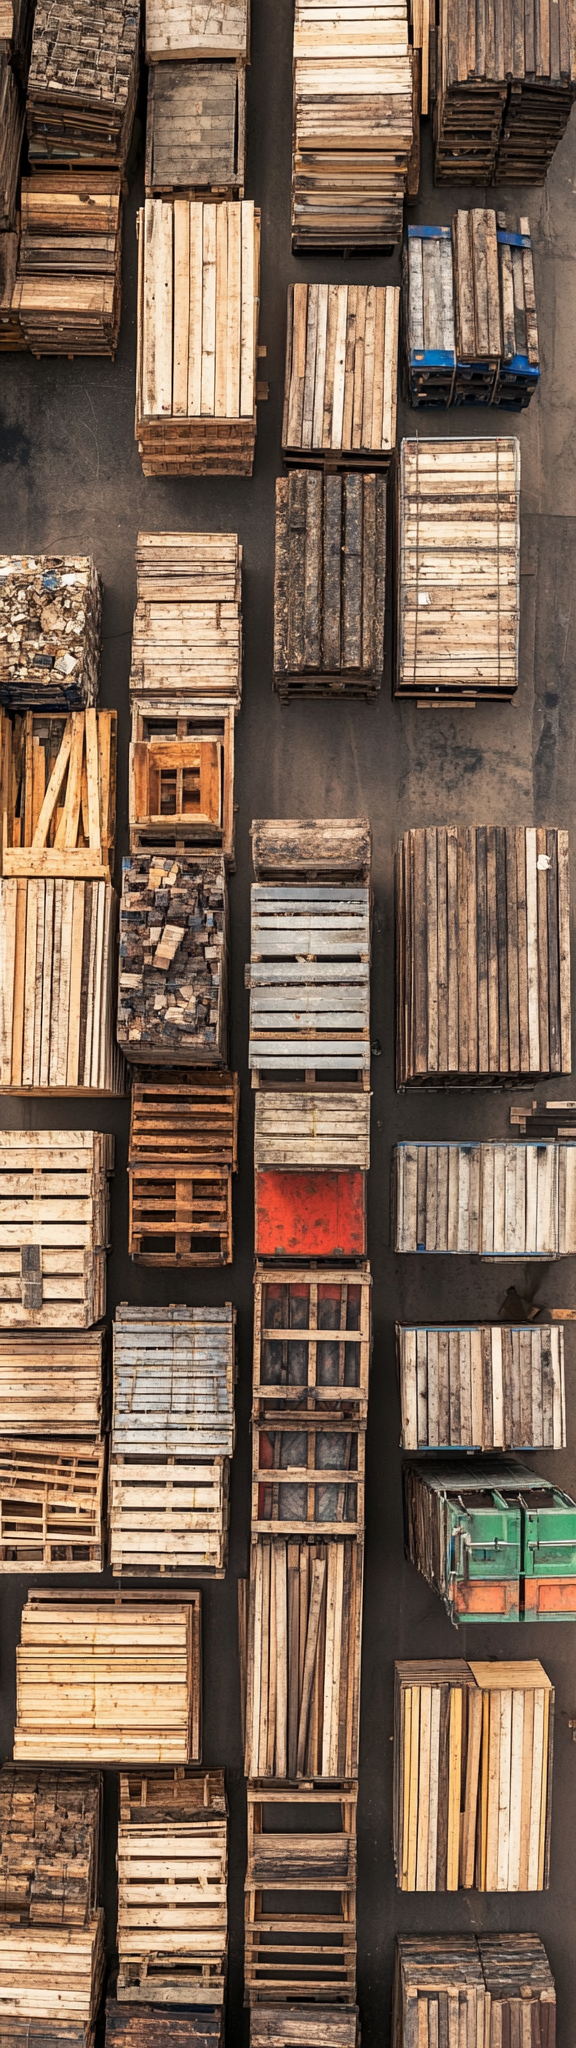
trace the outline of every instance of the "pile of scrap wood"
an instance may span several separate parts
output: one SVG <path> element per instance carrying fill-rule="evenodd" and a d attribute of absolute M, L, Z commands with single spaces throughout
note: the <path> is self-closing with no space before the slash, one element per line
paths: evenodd
<path fill-rule="evenodd" d="M 117 170 L 95 169 L 38 172 L 22 181 L 21 230 L 17 275 L 12 300 L 12 314 L 18 319 L 25 342 L 34 354 L 103 354 L 114 357 L 119 334 L 121 295 L 121 175 Z"/>
<path fill-rule="evenodd" d="M 247 2001 L 253 2006 L 263 1999 L 307 1998 L 313 1988 L 314 1999 L 354 1999 L 356 1979 L 356 1783 L 326 1789 L 248 1786 L 248 1842 L 245 1890 L 245 1976 Z M 315 2040 L 316 2006 L 307 2025 L 301 2006 L 301 2041 Z M 323 1895 L 315 1907 L 307 1903 L 310 1894 Z"/>
<path fill-rule="evenodd" d="M 554 1697 L 552 1684 L 539 1661 L 471 1663 L 455 1660 L 401 1662 L 395 1666 L 394 1743 L 394 1853 L 398 1888 L 408 1892 L 456 1891 L 460 1888 L 503 1893 L 546 1889 L 549 1883 Z"/>
<path fill-rule="evenodd" d="M 6 1329 L 87 1329 L 104 1315 L 106 1298 L 106 1254 L 109 1242 L 109 1202 L 108 1179 L 114 1168 L 114 1137 L 97 1131 L 25 1130 L 4 1130 L 0 1150 L 0 1281 L 3 1303 L 3 1321 Z"/>
<path fill-rule="evenodd" d="M 478 14 L 471 15 L 468 25 L 459 0 L 441 0 L 438 30 L 438 77 L 435 122 L 435 184 L 543 183 L 555 149 L 565 130 L 576 93 L 576 31 L 569 0 L 560 0 L 552 22 L 547 0 L 537 0 L 524 17 L 512 0 L 504 0 L 499 31 L 486 36 Z"/>
<path fill-rule="evenodd" d="M 475 209 L 455 213 L 451 227 L 407 227 L 403 258 L 403 370 L 405 394 L 414 406 L 493 405 L 516 411 L 524 410 L 537 387 L 540 375 L 538 330 L 530 221 L 523 215 L 516 226 L 504 213 Z"/>
<path fill-rule="evenodd" d="M 220 197 L 243 198 L 245 167 L 245 69 L 243 63 L 230 61 L 180 61 L 151 64 L 148 81 L 146 140 L 146 190 L 150 195 L 161 196 L 209 191 Z"/>
<path fill-rule="evenodd" d="M 330 468 L 388 468 L 396 439 L 396 401 L 400 288 L 377 285 L 338 285 L 298 283 L 288 289 L 284 408 L 281 445 L 286 461 L 300 466 L 304 462 Z"/>
<path fill-rule="evenodd" d="M 453 1447 L 485 1451 L 543 1447 L 556 1450 L 566 1446 L 566 1411 L 563 1325 L 475 1325 L 395 1327 L 402 1420 L 402 1446 L 409 1450 Z"/>
<path fill-rule="evenodd" d="M 342 695 L 373 698 L 379 690 L 383 674 L 386 547 L 386 479 L 369 472 L 328 474 L 313 468 L 292 470 L 287 477 L 277 479 L 274 610 L 274 681 L 280 698 Z"/>
<path fill-rule="evenodd" d="M 556 1258 L 576 1251 L 576 1146 L 575 1142 L 545 1143 L 468 1142 L 397 1144 L 393 1156 L 394 1241 L 397 1252 L 470 1253 L 489 1258 Z"/>
<path fill-rule="evenodd" d="M 148 198 L 137 219 L 139 246 L 137 393 L 135 433 L 145 475 L 252 474 L 255 453 L 260 255 L 260 214 L 251 201 L 168 199 Z"/>
<path fill-rule="evenodd" d="M 409 2048 L 415 2024 L 420 2048 L 430 2048 L 442 2038 L 453 2018 L 458 2021 L 460 2048 L 476 2048 L 480 2040 L 489 2048 L 512 2039 L 517 2028 L 538 2048 L 551 2048 L 555 2039 L 556 1999 L 554 1982 L 544 1947 L 537 1934 L 518 1932 L 511 1934 L 472 1935 L 466 1934 L 397 1936 L 396 1949 L 391 2048 Z"/>
<path fill-rule="evenodd" d="M 114 1396 L 110 1470 L 110 1535 L 112 1568 L 119 1573 L 171 1577 L 191 1573 L 222 1577 L 227 1563 L 229 1470 L 234 1445 L 235 1311 L 228 1303 L 219 1309 L 153 1308 L 119 1307 L 114 1324 Z"/>
<path fill-rule="evenodd" d="M 42 2040 L 50 2044 L 70 2042 L 76 2048 L 91 2048 L 105 1974 L 104 1915 L 99 1900 L 102 1773 L 71 1768 L 29 1769 L 5 1764 L 0 1773 L 0 1998 L 4 2040 Z"/>
<path fill-rule="evenodd" d="M 86 556 L 0 555 L 0 703 L 12 710 L 28 710 L 33 707 L 47 711 L 73 710 L 95 705 L 99 685 L 102 590 L 100 579 L 92 559 Z"/>
<path fill-rule="evenodd" d="M 435 1457 L 403 1467 L 406 1555 L 439 1595 L 453 1624 L 458 1624 L 572 1619 L 576 1618 L 576 1505 L 571 1497 L 530 1468 L 511 1458 L 494 1461 Z"/>
<path fill-rule="evenodd" d="M 416 697 L 420 706 L 509 700 L 518 686 L 519 648 L 520 505 L 520 445 L 516 439 L 402 440 L 397 474 L 395 606 L 396 610 L 396 696 Z"/>
<path fill-rule="evenodd" d="M 228 1264 L 232 1259 L 232 1174 L 237 1170 L 238 1076 L 225 1073 L 178 1070 L 173 1077 L 161 1069 L 157 1074 L 147 1073 L 133 1080 L 128 1164 L 129 1184 L 129 1253 L 139 1264 L 180 1266 Z"/>
<path fill-rule="evenodd" d="M 331 0 L 296 0 L 294 32 L 292 213 L 293 248 L 383 248 L 394 244 L 402 234 L 402 212 L 413 146 L 413 84 L 412 53 L 409 47 L 407 0 L 383 0 L 368 9 L 361 0 L 347 0 L 338 9 Z"/>
<path fill-rule="evenodd" d="M 120 1777 L 120 1811 L 117 1860 L 118 1876 L 118 2001 L 138 2005 L 204 2005 L 215 2008 L 224 2003 L 228 1938 L 227 1909 L 227 1805 L 223 1771 L 201 1772 L 176 1768 L 171 1771 L 131 1772 Z"/>
<path fill-rule="evenodd" d="M 147 1594 L 35 1592 L 29 1595 L 22 1614 L 20 1645 L 17 1649 L 17 1692 L 14 1761 L 126 1764 L 185 1763 L 199 1760 L 201 1720 L 201 1593 L 189 1591 L 181 1596 Z"/>
<path fill-rule="evenodd" d="M 104 1502 L 103 1359 L 104 1333 L 100 1331 L 72 1334 L 61 1331 L 51 1338 L 38 1331 L 5 1333 L 0 1340 L 0 1571 L 71 1572 L 101 1570 L 105 1561 L 103 1520 Z"/>
<path fill-rule="evenodd" d="M 160 850 L 136 852 L 124 859 L 120 916 L 120 960 L 117 1040 L 129 1059 L 136 1062 L 225 1066 L 227 1043 L 227 982 L 228 902 L 225 866 L 220 853 L 172 854 Z"/>
<path fill-rule="evenodd" d="M 29 154 L 33 166 L 75 164 L 124 165 L 130 145 L 138 81 L 140 18 L 139 0 L 60 0 L 56 10 L 51 0 L 36 0 L 26 111 Z"/>

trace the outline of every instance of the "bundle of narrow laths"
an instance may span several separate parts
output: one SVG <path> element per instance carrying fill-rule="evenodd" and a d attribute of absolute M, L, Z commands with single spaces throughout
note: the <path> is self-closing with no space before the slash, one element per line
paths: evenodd
<path fill-rule="evenodd" d="M 403 368 L 405 393 L 415 407 L 496 404 L 508 410 L 524 410 L 536 388 L 540 377 L 538 332 L 531 234 L 528 217 L 521 216 L 518 224 L 504 213 L 477 209 L 456 212 L 451 227 L 407 227 L 403 256 Z"/>
<path fill-rule="evenodd" d="M 27 129 L 30 158 L 33 164 L 86 163 L 123 166 L 128 152 L 132 131 L 138 79 L 140 17 L 139 0 L 60 0 L 57 10 L 50 0 L 37 0 L 27 95 Z"/>
<path fill-rule="evenodd" d="M 413 140 L 413 83 L 406 0 L 378 0 L 377 6 L 367 6 L 364 0 L 348 0 L 337 8 L 332 0 L 296 0 L 294 39 L 292 227 L 294 248 L 387 247 L 401 238 L 402 212 Z"/>
<path fill-rule="evenodd" d="M 537 0 L 525 13 L 510 0 L 504 0 L 491 32 L 479 10 L 466 17 L 459 0 L 441 0 L 438 31 L 438 83 L 435 116 L 435 183 L 440 184 L 543 183 L 555 149 L 564 132 L 576 92 L 576 27 L 569 0 L 562 0 L 550 11 L 548 0 Z"/>
<path fill-rule="evenodd" d="M 544 1947 L 536 1934 L 519 1932 L 476 1936 L 470 1934 L 397 1936 L 392 2026 L 392 2048 L 407 2048 L 416 2037 L 422 2048 L 434 2048 L 437 2041 L 449 2040 L 449 2029 L 458 2029 L 459 2048 L 476 2048 L 480 2040 L 485 2048 L 500 2048 L 504 2042 L 526 2039 L 535 2048 L 555 2048 L 556 2000 L 554 1982 Z"/>
<path fill-rule="evenodd" d="M 51 2048 L 70 2042 L 70 2048 L 90 2048 L 104 1977 L 104 1913 L 98 1905 L 99 1871 L 99 1838 L 102 1801 L 102 1773 L 67 1767 L 33 1769 L 5 1764 L 0 1773 L 0 2037 L 4 2041 L 43 2041 Z"/>
<path fill-rule="evenodd" d="M 363 1538 L 345 1536 L 311 1543 L 305 1538 L 253 1538 L 250 1581 L 246 1723 L 246 1775 L 254 1779 L 285 1779 L 318 1778 L 340 1781 L 357 1776 L 363 1574 Z"/>
<path fill-rule="evenodd" d="M 47 171 L 22 181 L 21 237 L 13 306 L 29 348 L 36 354 L 115 354 L 118 338 L 121 301 L 121 172 L 103 169 L 90 170 Z"/>
<path fill-rule="evenodd" d="M 35 706 L 44 710 L 78 709 L 95 704 L 99 683 L 102 590 L 100 579 L 92 559 L 83 555 L 0 555 L 0 703 L 12 709 L 26 711 Z"/>
<path fill-rule="evenodd" d="M 105 880 L 3 877 L 0 883 L 0 1089 L 118 1094 L 124 1091 L 124 1066 L 114 1038 L 118 897 Z"/>
<path fill-rule="evenodd" d="M 17 1649 L 17 1702 L 14 1741 L 15 1761 L 129 1764 L 186 1763 L 199 1760 L 201 1725 L 201 1592 L 191 1590 L 180 1596 L 161 1594 L 35 1592 L 29 1594 L 22 1616 L 20 1645 Z"/>
<path fill-rule="evenodd" d="M 455 1891 L 461 1888 L 507 1892 L 544 1890 L 549 1884 L 554 1696 L 550 1680 L 539 1661 L 466 1663 L 460 1660 L 398 1662 L 395 1667 L 394 1740 L 394 1852 L 398 1887 L 405 1891 Z"/>

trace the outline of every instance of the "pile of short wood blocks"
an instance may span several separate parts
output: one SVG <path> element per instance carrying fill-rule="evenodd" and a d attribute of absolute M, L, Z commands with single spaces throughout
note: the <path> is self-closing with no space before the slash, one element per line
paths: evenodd
<path fill-rule="evenodd" d="M 93 2040 L 105 1973 L 104 1911 L 100 1902 L 101 1866 L 101 1826 L 103 1781 L 101 1771 L 69 1767 L 31 1768 L 4 1764 L 0 1772 L 0 1999 L 4 2040 L 42 2040 L 51 2048 L 59 2043 L 90 2044 Z"/>
<path fill-rule="evenodd" d="M 336 9 L 333 0 L 296 0 L 294 35 L 293 102 L 292 226 L 293 250 L 391 247 L 401 236 L 404 194 L 418 189 L 418 150 L 415 182 L 410 176 L 414 137 L 419 121 L 419 107 L 414 95 L 413 53 L 409 45 L 408 0 L 383 0 L 368 9 L 362 0 L 348 0 Z"/>
<path fill-rule="evenodd" d="M 536 389 L 540 377 L 538 331 L 530 223 L 525 215 L 517 223 L 504 213 L 479 208 L 454 214 L 451 226 L 408 226 L 403 253 L 403 375 L 405 395 L 414 406 L 495 405 L 518 412 L 527 406 Z"/>
<path fill-rule="evenodd" d="M 246 1881 L 245 1979 L 252 2043 L 296 2041 L 290 1999 L 299 2000 L 299 2039 L 319 2039 L 329 2048 L 353 2048 L 356 2037 L 356 1825 L 364 1527 L 364 1455 L 371 1341 L 370 1272 L 365 1260 L 365 1190 L 369 1156 L 369 1092 L 370 831 L 363 819 L 314 822 L 263 820 L 253 824 L 252 956 L 250 966 L 250 1063 L 256 1090 L 255 1183 L 256 1254 L 252 1434 L 252 1528 L 250 1580 L 240 1612 L 246 1685 L 245 1736 L 248 1789 L 248 1861 Z M 322 1908 L 299 1911 L 297 1893 L 327 1894 Z"/>
<path fill-rule="evenodd" d="M 236 1373 L 236 1314 L 230 1303 L 218 1308 L 142 1307 L 120 1304 L 114 1322 L 114 1388 L 109 1470 L 110 1563 L 115 1574 L 145 1576 L 164 1581 L 192 1574 L 223 1578 L 228 1555 L 229 1474 L 235 1439 L 234 1396 Z"/>
<path fill-rule="evenodd" d="M 552 16 L 546 0 L 536 0 L 525 14 L 510 0 L 506 0 L 496 23 L 485 25 L 478 14 L 464 15 L 459 0 L 440 0 L 438 29 L 437 96 L 434 117 L 436 184 L 543 184 L 556 146 L 565 130 L 576 93 L 576 29 L 569 0 L 559 0 Z"/>
<path fill-rule="evenodd" d="M 395 482 L 395 696 L 415 698 L 419 709 L 471 705 L 478 701 L 509 702 L 519 681 L 520 564 L 520 443 L 514 438 L 482 439 L 408 439 L 401 442 Z"/>

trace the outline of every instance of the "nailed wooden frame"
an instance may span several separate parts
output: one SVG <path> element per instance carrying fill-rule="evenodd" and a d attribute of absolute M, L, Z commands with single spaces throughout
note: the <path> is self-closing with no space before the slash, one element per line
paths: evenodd
<path fill-rule="evenodd" d="M 31 1443 L 0 1437 L 0 1573 L 11 1573 L 24 1570 L 45 1573 L 101 1572 L 105 1561 L 103 1513 L 105 1442 L 89 1445 L 59 1439 L 58 1443 L 36 1439 Z"/>
<path fill-rule="evenodd" d="M 138 246 L 138 290 L 135 436 L 145 475 L 252 474 L 254 460 L 258 397 L 264 394 L 257 385 L 258 329 L 260 282 L 260 212 L 251 201 L 147 199 L 137 218 Z"/>
<path fill-rule="evenodd" d="M 330 819 L 254 819 L 250 827 L 254 873 L 256 882 L 278 882 L 342 884 L 348 882 L 370 884 L 372 840 L 370 819 L 365 816 Z"/>
<path fill-rule="evenodd" d="M 225 1991 L 228 1934 L 227 1913 L 227 1806 L 223 1772 L 195 1773 L 177 1768 L 172 1773 L 155 1771 L 144 1778 L 134 1771 L 120 1777 L 120 1813 L 118 1843 L 118 1996 L 119 2002 L 194 2005 L 223 2003 Z"/>
<path fill-rule="evenodd" d="M 263 1168 L 305 1169 L 320 1171 L 334 1168 L 357 1167 L 367 1173 L 370 1163 L 370 1096 L 363 1092 L 294 1092 L 282 1089 L 276 1090 L 257 1090 L 255 1098 L 254 1162 L 256 1170 Z"/>
<path fill-rule="evenodd" d="M 177 2007 L 164 2011 L 156 2005 L 138 2003 L 137 2007 L 123 2004 L 112 1998 L 106 2000 L 106 2048 L 220 2048 L 223 2040 L 223 2006 L 180 2012 Z"/>
<path fill-rule="evenodd" d="M 3 876 L 80 877 L 110 881 L 114 862 L 116 795 L 116 752 L 117 712 L 92 709 L 58 716 L 31 711 L 15 718 L 0 710 L 0 802 L 2 813 L 0 870 Z M 50 773 L 46 776 L 46 765 L 53 762 Z M 61 736 L 51 733 L 61 725 Z"/>
<path fill-rule="evenodd" d="M 128 1164 L 129 1186 L 129 1253 L 137 1263 L 171 1266 L 226 1264 L 232 1261 L 232 1174 L 237 1170 L 238 1076 L 214 1072 L 167 1075 L 164 1069 L 133 1082 Z M 156 1240 L 172 1237 L 173 1246 L 157 1245 Z"/>
<path fill-rule="evenodd" d="M 303 461 L 327 469 L 388 468 L 396 440 L 396 400 L 400 287 L 335 285 L 298 283 L 288 288 L 284 408 L 282 431 L 282 450 L 285 462 L 301 467 Z M 365 376 L 367 324 L 373 337 L 373 353 L 369 350 L 372 377 Z M 365 320 L 358 319 L 359 294 Z M 350 348 L 346 346 L 350 319 Z"/>
<path fill-rule="evenodd" d="M 229 869 L 234 869 L 235 814 L 234 805 L 234 706 L 207 701 L 203 704 L 187 696 L 184 688 L 181 697 L 168 700 L 165 706 L 137 695 L 132 697 L 132 735 L 129 754 L 129 800 L 130 848 L 136 850 L 148 844 L 172 844 L 182 851 L 186 844 L 203 841 L 221 847 Z M 153 758 L 157 748 L 163 749 L 168 770 L 171 764 L 169 750 L 173 744 L 175 750 L 194 747 L 201 763 L 205 748 L 217 749 L 219 784 L 218 816 L 205 825 L 197 824 L 187 812 L 175 812 L 160 818 L 142 815 L 135 773 L 138 756 L 143 760 L 145 750 Z"/>
<path fill-rule="evenodd" d="M 357 1785 L 348 1783 L 326 1790 L 275 1788 L 253 1783 L 247 1787 L 248 1844 L 245 1889 L 245 2003 L 303 1995 L 307 2000 L 350 1999 L 354 1994 L 356 1978 L 356 1821 Z M 299 1912 L 296 1894 L 323 1894 L 323 1907 L 305 1904 Z M 334 1807 L 339 1808 L 339 1830 L 334 1831 Z M 314 1833 L 306 1823 L 311 1810 L 314 1818 Z"/>
<path fill-rule="evenodd" d="M 118 1304 L 113 1328 L 114 1350 L 114 1392 L 111 1454 L 145 1458 L 163 1455 L 191 1460 L 232 1456 L 235 1442 L 234 1392 L 236 1377 L 236 1311 L 229 1302 L 213 1308 L 178 1306 L 159 1308 Z"/>
<path fill-rule="evenodd" d="M 246 132 L 246 114 L 245 65 L 238 59 L 173 59 L 169 52 L 161 65 L 151 64 L 148 73 L 145 160 L 145 187 L 147 195 L 200 197 L 210 192 L 219 197 L 242 199 L 244 195 Z M 189 122 L 188 155 L 171 161 L 169 144 L 166 161 L 166 136 L 174 120 L 180 127 Z M 209 158 L 210 129 L 216 124 L 223 129 L 228 123 L 226 138 L 220 136 L 221 158 L 216 163 Z M 231 89 L 231 99 L 223 110 L 216 105 L 219 83 Z"/>
<path fill-rule="evenodd" d="M 4 1130 L 0 1147 L 0 1293 L 4 1328 L 52 1330 L 60 1327 L 86 1329 L 104 1315 L 106 1298 L 106 1256 L 109 1232 L 109 1202 L 108 1179 L 114 1164 L 114 1137 L 103 1132 Z"/>
<path fill-rule="evenodd" d="M 486 1451 L 544 1447 L 557 1450 L 566 1446 L 566 1416 L 563 1326 L 491 1324 L 429 1326 L 396 1325 L 396 1352 L 402 1421 L 401 1446 L 409 1451 L 453 1447 Z"/>
<path fill-rule="evenodd" d="M 172 1581 L 184 1576 L 224 1578 L 228 1557 L 230 1460 L 226 1457 L 201 1460 L 177 1456 L 140 1458 L 111 1451 L 108 1483 L 108 1516 L 110 1563 L 115 1577 L 137 1576 Z"/>
<path fill-rule="evenodd" d="M 296 1403 L 292 1410 L 258 1401 L 259 1412 L 252 1422 L 252 1489 L 251 1536 L 271 1534 L 280 1536 L 309 1535 L 321 1540 L 328 1536 L 362 1534 L 364 1523 L 365 1424 L 347 1414 L 335 1417 L 332 1413 L 309 1413 Z"/>

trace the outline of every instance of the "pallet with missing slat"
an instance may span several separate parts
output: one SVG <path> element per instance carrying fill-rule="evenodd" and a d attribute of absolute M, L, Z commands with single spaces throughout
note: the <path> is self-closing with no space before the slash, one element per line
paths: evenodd
<path fill-rule="evenodd" d="M 137 2007 L 123 2004 L 112 1998 L 106 2000 L 106 2048 L 222 2048 L 223 2030 L 223 2006 L 198 2008 L 183 2012 L 173 2007 L 164 2012 L 159 2005 L 138 2003 Z"/>
<path fill-rule="evenodd" d="M 299 1995 L 313 2003 L 310 2017 L 311 2037 L 314 2041 L 315 2000 L 348 2000 L 354 1995 L 356 1976 L 356 1784 L 347 1783 L 326 1791 L 306 1789 L 297 1791 L 252 1783 L 248 1788 L 248 1844 L 245 1889 L 245 2001 L 252 2006 L 270 1998 L 280 2001 Z M 322 1894 L 322 1907 L 304 1906 L 302 1895 Z"/>
<path fill-rule="evenodd" d="M 100 879 L 110 882 L 114 861 L 116 792 L 117 712 L 92 709 L 57 715 L 30 711 L 23 715 L 0 712 L 0 778 L 2 797 L 2 835 L 0 865 L 3 876 Z"/>
<path fill-rule="evenodd" d="M 105 1560 L 103 1516 L 104 1498 L 104 1444 L 83 1444 L 59 1439 L 58 1444 L 35 1439 L 33 1443 L 2 1437 L 0 1441 L 0 1573 L 23 1571 L 42 1573 L 102 1572 Z"/>

